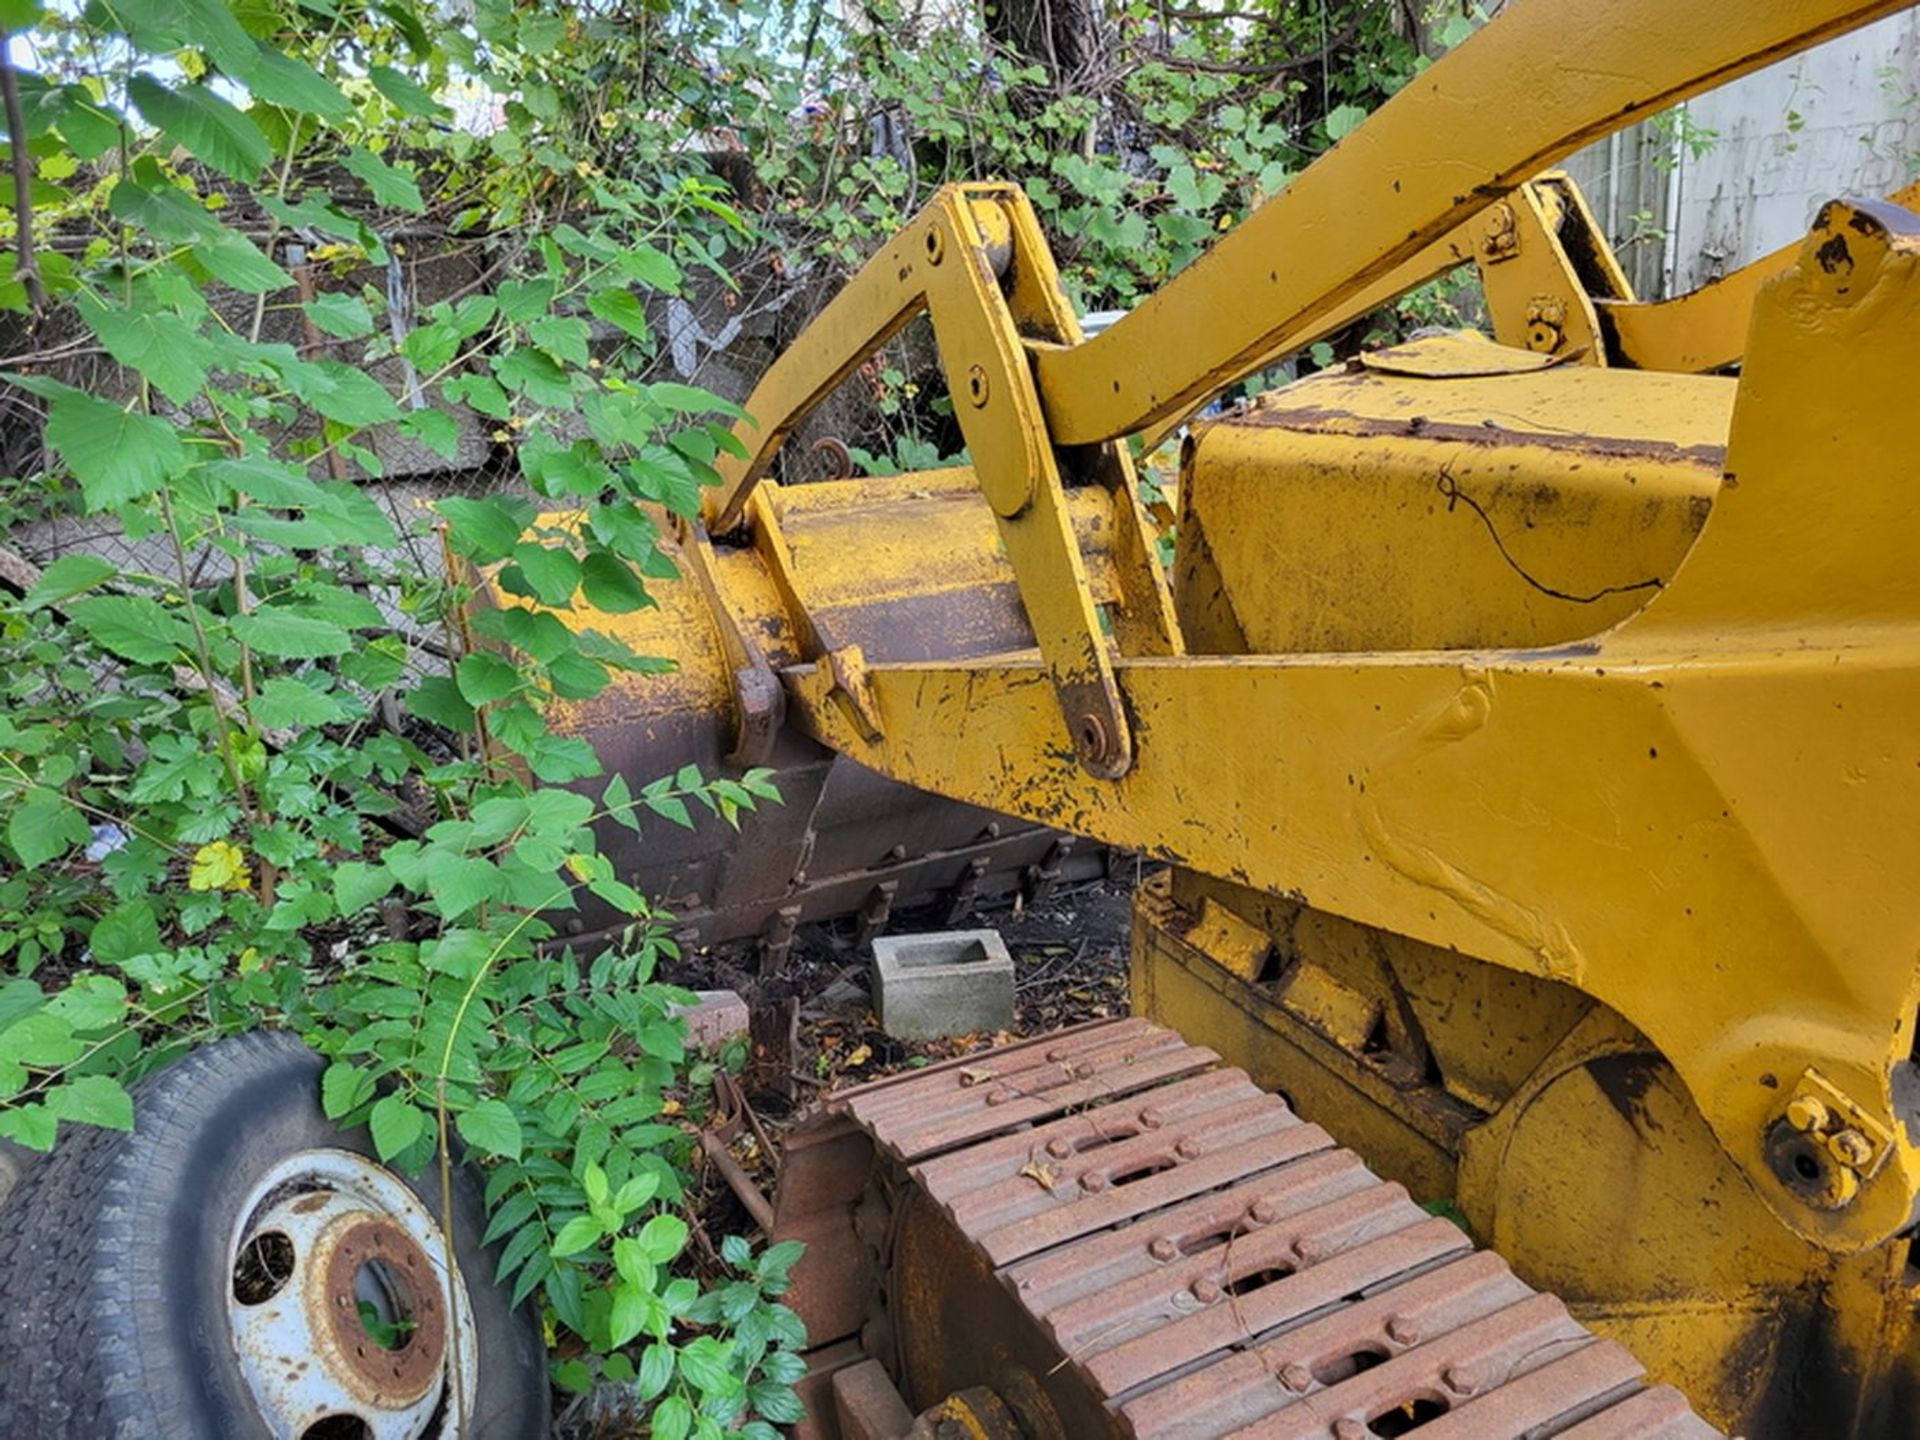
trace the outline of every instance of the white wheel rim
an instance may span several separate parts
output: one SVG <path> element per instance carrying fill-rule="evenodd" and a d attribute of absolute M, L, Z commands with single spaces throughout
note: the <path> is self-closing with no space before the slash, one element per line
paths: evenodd
<path fill-rule="evenodd" d="M 228 1252 L 227 1297 L 232 1343 L 252 1396 L 274 1440 L 409 1440 L 454 1429 L 448 1375 L 458 1369 L 467 1414 L 474 1410 L 477 1355 L 472 1312 L 464 1284 L 451 1283 L 442 1229 L 411 1189 L 391 1172 L 359 1153 L 318 1148 L 289 1156 L 260 1180 L 244 1204 Z"/>

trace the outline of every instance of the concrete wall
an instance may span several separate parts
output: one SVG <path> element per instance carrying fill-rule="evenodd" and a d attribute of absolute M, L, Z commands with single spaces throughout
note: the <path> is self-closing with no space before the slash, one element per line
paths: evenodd
<path fill-rule="evenodd" d="M 1834 40 L 1698 98 L 1685 106 L 1686 122 L 1658 121 L 1641 125 L 1579 153 L 1568 164 L 1623 257 L 1636 288 L 1646 297 L 1684 293 L 1803 236 L 1820 203 L 1839 196 L 1882 196 L 1920 176 L 1920 12 L 1908 11 Z M 1700 154 L 1685 142 L 1689 132 L 1703 140 Z"/>

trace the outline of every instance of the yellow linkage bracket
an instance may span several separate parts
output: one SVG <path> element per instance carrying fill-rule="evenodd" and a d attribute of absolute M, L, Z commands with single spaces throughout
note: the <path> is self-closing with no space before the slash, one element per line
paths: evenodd
<path fill-rule="evenodd" d="M 1049 443 L 1022 336 L 1068 345 L 1079 341 L 1076 324 L 1026 197 L 1013 186 L 977 185 L 946 188 L 890 245 L 869 261 L 768 371 L 749 403 L 761 429 L 745 421 L 735 431 L 751 454 L 721 462 L 722 485 L 708 497 L 708 528 L 718 535 L 738 524 L 755 483 L 795 424 L 922 310 L 931 317 L 957 415 L 983 493 L 991 506 L 1080 764 L 1096 777 L 1115 778 L 1130 769 L 1133 738 L 1114 673 L 1114 660 L 1066 507 L 1061 459 Z M 1180 651 L 1170 594 L 1150 544 L 1124 448 L 1107 443 L 1072 457 L 1077 477 L 1106 484 L 1113 497 L 1121 604 L 1108 621 L 1117 642 L 1134 653 L 1166 655 Z"/>

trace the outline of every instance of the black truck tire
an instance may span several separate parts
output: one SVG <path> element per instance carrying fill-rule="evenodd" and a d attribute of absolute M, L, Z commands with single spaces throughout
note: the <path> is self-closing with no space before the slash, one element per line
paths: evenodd
<path fill-rule="evenodd" d="M 267 1178 L 322 1156 L 330 1165 L 377 1171 L 380 1185 L 403 1184 L 436 1224 L 442 1220 L 435 1173 L 416 1181 L 378 1166 L 366 1130 L 344 1131 L 326 1118 L 318 1102 L 323 1059 L 289 1035 L 257 1033 L 222 1039 L 145 1078 L 134 1089 L 136 1128 L 131 1134 L 77 1127 L 24 1173 L 0 1210 L 0 1440 L 250 1440 L 288 1430 L 269 1420 L 236 1350 L 234 1246 Z M 486 1223 L 478 1191 L 467 1171 L 455 1167 L 454 1236 L 473 1346 L 468 1434 L 488 1440 L 525 1440 L 546 1435 L 550 1402 L 544 1352 L 534 1323 L 492 1284 L 493 1259 L 478 1242 Z M 454 1435 L 451 1387 L 435 1378 L 431 1416 L 400 1422 L 424 1436 Z M 351 1412 L 290 1433 L 333 1438 L 357 1433 Z M 303 1366 L 294 1358 L 280 1361 L 290 1376 Z M 268 1194 L 301 1193 L 292 1183 Z"/>

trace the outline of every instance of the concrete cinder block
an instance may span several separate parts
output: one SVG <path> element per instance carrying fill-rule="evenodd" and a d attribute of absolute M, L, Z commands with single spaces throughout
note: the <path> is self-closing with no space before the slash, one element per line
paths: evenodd
<path fill-rule="evenodd" d="M 717 1049 L 736 1035 L 748 1032 L 750 1023 L 747 1006 L 739 994 L 731 990 L 697 991 L 698 1002 L 692 1005 L 674 1005 L 671 1013 L 687 1022 L 689 1047 L 703 1049 Z"/>
<path fill-rule="evenodd" d="M 1010 954 L 997 930 L 986 929 L 879 937 L 873 942 L 872 995 L 883 1030 L 904 1040 L 929 1040 L 1011 1028 L 1014 1003 L 1014 968 Z"/>
<path fill-rule="evenodd" d="M 915 1418 L 879 1360 L 869 1359 L 834 1372 L 831 1383 L 841 1440 L 898 1440 L 909 1433 Z"/>

